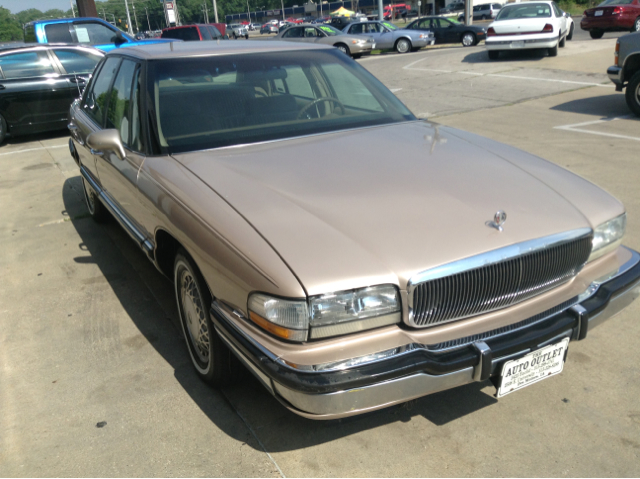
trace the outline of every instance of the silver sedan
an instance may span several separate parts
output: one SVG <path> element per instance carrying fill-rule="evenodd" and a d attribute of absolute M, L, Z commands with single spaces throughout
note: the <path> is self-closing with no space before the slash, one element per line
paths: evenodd
<path fill-rule="evenodd" d="M 287 41 L 322 44 L 334 46 L 346 54 L 356 58 L 370 54 L 372 50 L 376 47 L 375 40 L 369 36 L 355 35 L 349 35 L 329 25 L 300 24 L 300 25 L 292 26 L 279 33 L 274 39 Z"/>
<path fill-rule="evenodd" d="M 435 44 L 435 38 L 433 32 L 427 31 L 416 31 L 401 29 L 389 22 L 385 21 L 369 21 L 365 22 L 358 22 L 347 25 L 342 32 L 352 35 L 365 35 L 374 39 L 378 49 L 393 49 L 400 53 L 405 53 L 409 51 L 416 51 L 425 46 Z"/>

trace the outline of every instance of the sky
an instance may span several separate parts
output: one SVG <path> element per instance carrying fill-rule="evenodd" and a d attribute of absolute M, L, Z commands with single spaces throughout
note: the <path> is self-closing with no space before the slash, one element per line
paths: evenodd
<path fill-rule="evenodd" d="M 35 8 L 41 11 L 45 11 L 51 9 L 59 9 L 65 11 L 69 10 L 71 8 L 70 4 L 70 0 L 0 0 L 0 6 L 9 10 L 14 14 L 26 9 Z M 76 8 L 75 1 L 73 1 L 74 8 Z"/>

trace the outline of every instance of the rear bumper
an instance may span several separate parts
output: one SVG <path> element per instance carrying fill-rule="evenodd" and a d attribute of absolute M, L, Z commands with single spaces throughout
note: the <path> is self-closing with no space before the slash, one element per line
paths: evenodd
<path fill-rule="evenodd" d="M 516 324 L 511 330 L 498 332 L 462 346 L 444 350 L 432 350 L 427 346 L 414 344 L 393 350 L 383 359 L 372 358 L 353 367 L 317 370 L 312 367 L 300 368 L 285 363 L 245 335 L 234 324 L 238 319 L 221 304 L 214 302 L 210 311 L 217 332 L 234 353 L 281 403 L 295 413 L 311 419 L 331 419 L 363 413 L 476 381 L 483 381 L 492 377 L 499 377 L 503 363 L 566 337 L 576 340 L 583 340 L 589 331 L 624 309 L 640 295 L 640 254 L 632 251 L 631 259 L 612 277 L 605 282 L 592 285 L 589 290 L 572 302 Z"/>
<path fill-rule="evenodd" d="M 535 49 L 554 48 L 558 43 L 558 37 L 554 35 L 545 37 L 522 38 L 521 36 L 495 37 L 485 40 L 485 45 L 487 50 L 506 51 L 510 50 L 513 51 L 531 49 Z M 519 43 L 524 41 L 524 44 Z"/>
<path fill-rule="evenodd" d="M 580 23 L 581 29 L 588 31 L 592 30 L 613 31 L 629 31 L 633 25 L 635 18 L 630 18 L 618 16 L 609 16 L 605 17 L 583 17 Z"/>

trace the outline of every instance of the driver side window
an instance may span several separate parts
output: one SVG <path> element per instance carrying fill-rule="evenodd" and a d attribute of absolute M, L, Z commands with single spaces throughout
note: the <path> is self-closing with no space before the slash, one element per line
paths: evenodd
<path fill-rule="evenodd" d="M 123 143 L 127 146 L 131 147 L 132 114 L 134 109 L 131 106 L 132 87 L 134 78 L 138 69 L 136 62 L 124 59 L 122 63 L 110 93 L 110 97 L 107 114 L 106 128 L 116 128 L 119 132 Z M 136 114 L 134 119 L 138 120 L 138 115 Z"/>
<path fill-rule="evenodd" d="M 82 109 L 87 115 L 101 127 L 103 127 L 104 123 L 105 110 L 107 106 L 107 96 L 110 85 L 120 62 L 120 58 L 114 57 L 110 57 L 105 62 L 90 86 L 84 99 Z"/>
<path fill-rule="evenodd" d="M 352 34 L 362 34 L 363 32 L 363 24 L 356 24 L 351 27 L 349 33 Z"/>

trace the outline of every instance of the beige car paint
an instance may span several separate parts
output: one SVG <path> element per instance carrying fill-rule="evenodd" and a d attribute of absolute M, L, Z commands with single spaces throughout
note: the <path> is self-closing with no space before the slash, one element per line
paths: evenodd
<path fill-rule="evenodd" d="M 412 122 L 168 156 L 137 158 L 138 205 L 129 212 L 157 247 L 159 268 L 171 276 L 172 263 L 161 255 L 170 235 L 193 256 L 215 298 L 246 315 L 247 297 L 253 290 L 293 298 L 389 282 L 404 291 L 410 278 L 420 271 L 511 244 L 579 228 L 595 226 L 625 211 L 617 200 L 590 183 L 546 161 L 510 147 L 454 129 L 423 121 Z M 417 330 L 396 326 L 305 344 L 286 343 L 273 338 L 238 318 L 237 326 L 285 360 L 302 365 L 336 361 L 415 342 L 427 344 L 465 336 L 517 322 L 583 292 L 592 281 L 614 270 L 625 261 L 626 250 L 620 249 L 588 265 L 573 280 L 549 292 L 509 308 L 441 326 Z M 187 51 L 211 52 L 211 47 L 197 45 L 162 44 L 127 49 L 126 55 L 176 57 Z M 267 42 L 244 42 L 233 51 L 299 50 L 306 46 Z M 485 225 L 499 208 L 509 215 L 502 233 Z M 75 105 L 71 117 L 85 133 L 96 126 Z M 73 138 L 83 163 L 93 171 L 81 138 Z M 222 52 L 235 47 L 220 45 Z"/>

